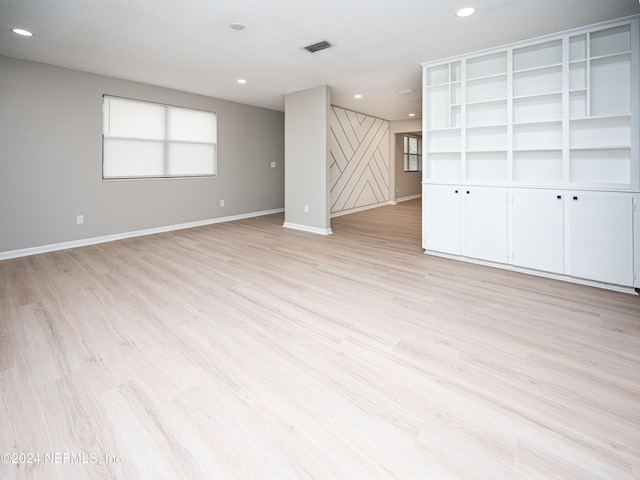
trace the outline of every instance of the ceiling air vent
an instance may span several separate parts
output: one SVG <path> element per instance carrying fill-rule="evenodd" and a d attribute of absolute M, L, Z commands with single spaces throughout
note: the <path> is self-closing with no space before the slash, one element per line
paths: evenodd
<path fill-rule="evenodd" d="M 311 53 L 315 53 L 315 52 L 329 48 L 333 46 L 332 44 L 325 40 L 319 42 L 303 47 L 301 47 Z"/>

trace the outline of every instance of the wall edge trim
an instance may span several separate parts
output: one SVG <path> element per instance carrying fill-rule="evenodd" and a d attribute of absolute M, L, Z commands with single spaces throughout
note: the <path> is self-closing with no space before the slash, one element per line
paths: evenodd
<path fill-rule="evenodd" d="M 0 252 L 0 261 L 39 254 L 75 248 L 142 236 L 198 227 L 267 215 L 284 212 L 284 208 L 273 209 L 247 213 L 192 222 L 171 225 L 102 236 L 88 238 L 39 246 Z"/>
<path fill-rule="evenodd" d="M 292 229 L 306 232 L 311 233 L 325 235 L 329 235 L 333 233 L 331 228 L 323 229 L 324 228 L 315 227 L 288 222 L 284 222 L 283 225 L 284 228 Z"/>

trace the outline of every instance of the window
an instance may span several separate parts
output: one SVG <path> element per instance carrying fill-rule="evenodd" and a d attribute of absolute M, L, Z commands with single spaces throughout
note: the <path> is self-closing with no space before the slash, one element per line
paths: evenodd
<path fill-rule="evenodd" d="M 406 135 L 404 137 L 404 172 L 417 172 L 421 171 L 422 147 L 422 139 L 418 137 Z"/>
<path fill-rule="evenodd" d="M 103 179 L 209 176 L 216 175 L 216 113 L 115 97 L 104 95 L 103 100 Z"/>

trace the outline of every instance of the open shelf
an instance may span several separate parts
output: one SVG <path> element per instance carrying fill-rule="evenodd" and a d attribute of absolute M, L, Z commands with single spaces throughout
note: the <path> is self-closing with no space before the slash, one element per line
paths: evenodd
<path fill-rule="evenodd" d="M 426 75 L 427 82 L 427 86 L 441 85 L 449 82 L 449 64 L 444 65 L 436 66 L 428 68 Z"/>
<path fill-rule="evenodd" d="M 513 95 L 516 97 L 553 93 L 562 91 L 562 65 L 555 65 L 555 66 L 540 68 L 524 72 L 514 73 L 513 78 Z"/>
<path fill-rule="evenodd" d="M 461 115 L 461 106 L 459 105 L 453 105 L 451 106 L 450 117 L 450 127 L 452 128 L 456 128 L 460 127 L 462 122 Z"/>
<path fill-rule="evenodd" d="M 459 180 L 461 177 L 461 153 L 448 152 L 450 153 L 434 153 L 428 154 L 428 174 L 429 178 L 439 180 Z"/>
<path fill-rule="evenodd" d="M 467 128 L 466 133 L 466 147 L 467 151 L 486 151 L 507 150 L 507 128 L 506 124 L 501 126 L 488 126 L 471 128 Z"/>
<path fill-rule="evenodd" d="M 466 84 L 466 100 L 467 104 L 479 102 L 498 100 L 502 99 L 506 99 L 507 93 L 507 74 L 502 74 L 502 75 L 485 78 L 478 80 L 468 81 Z"/>
<path fill-rule="evenodd" d="M 609 117 L 574 119 L 570 120 L 569 141 L 569 147 L 573 149 L 602 148 L 609 148 L 613 145 L 626 148 L 630 147 L 631 137 L 631 116 L 615 116 Z"/>
<path fill-rule="evenodd" d="M 629 185 L 631 182 L 631 157 L 629 148 L 622 148 L 620 149 L 587 149 L 571 150 L 570 157 L 570 168 L 569 181 L 573 183 L 595 184 L 599 183 Z"/>
<path fill-rule="evenodd" d="M 546 67 L 550 65 L 558 65 L 562 63 L 562 39 L 557 39 L 525 47 L 518 48 L 513 50 L 513 68 L 514 72 L 523 71 L 541 67 Z"/>
<path fill-rule="evenodd" d="M 591 61 L 590 72 L 590 116 L 597 116 L 630 114 L 631 90 L 630 75 L 631 61 L 630 54 L 611 56 Z"/>
<path fill-rule="evenodd" d="M 466 110 L 466 122 L 468 127 L 497 125 L 502 124 L 506 125 L 507 121 L 507 99 L 501 100 L 467 105 Z"/>
<path fill-rule="evenodd" d="M 450 104 L 453 105 L 459 105 L 461 104 L 462 92 L 462 87 L 461 82 L 453 82 L 452 84 L 451 82 L 450 93 Z"/>
<path fill-rule="evenodd" d="M 443 115 L 442 112 L 447 112 L 449 108 L 449 86 L 447 84 L 427 89 L 427 96 L 426 100 L 428 107 L 427 124 L 429 129 L 446 128 L 450 126 L 448 114 Z"/>
<path fill-rule="evenodd" d="M 466 159 L 466 179 L 470 181 L 475 182 L 482 180 L 492 182 L 506 182 L 507 178 L 507 151 L 502 152 L 489 151 L 485 152 L 467 152 Z"/>
<path fill-rule="evenodd" d="M 637 99 L 635 91 L 638 79 L 633 75 L 638 54 L 631 30 L 640 27 L 638 19 L 630 19 L 612 26 L 602 26 L 545 38 L 536 43 L 522 44 L 448 61 L 438 65 L 425 67 L 425 128 L 427 179 L 436 174 L 438 180 L 465 181 L 475 185 L 496 185 L 603 188 L 623 189 L 640 188 L 636 131 Z"/>
<path fill-rule="evenodd" d="M 562 149 L 562 122 L 540 122 L 542 123 L 522 124 L 513 125 L 513 150 L 552 149 Z"/>
<path fill-rule="evenodd" d="M 467 59 L 466 62 L 466 76 L 467 80 L 478 79 L 484 77 L 506 73 L 507 69 L 507 56 L 506 51 L 502 51 L 491 54 Z"/>
<path fill-rule="evenodd" d="M 534 122 L 562 120 L 562 93 L 554 93 L 552 94 L 519 98 L 515 98 L 513 102 L 513 121 L 518 123 L 523 122 Z"/>
<path fill-rule="evenodd" d="M 462 62 L 460 61 L 455 61 L 450 64 L 450 81 L 453 82 L 457 82 L 461 81 L 462 77 Z"/>
<path fill-rule="evenodd" d="M 603 56 L 625 52 L 629 52 L 631 48 L 631 38 L 630 25 L 623 25 L 590 33 L 590 53 L 591 57 L 596 57 Z"/>
<path fill-rule="evenodd" d="M 461 129 L 444 129 L 442 130 L 437 130 L 429 131 L 426 136 L 426 146 L 427 152 L 461 152 Z"/>
<path fill-rule="evenodd" d="M 576 61 L 585 60 L 587 52 L 586 48 L 587 42 L 587 34 L 581 34 L 570 37 L 569 42 L 569 61 L 572 62 Z"/>
<path fill-rule="evenodd" d="M 562 155 L 562 150 L 524 150 L 522 151 L 514 151 L 513 156 L 513 177 L 514 181 L 535 185 L 558 185 L 562 183 L 563 168 Z"/>
<path fill-rule="evenodd" d="M 569 66 L 569 86 L 570 90 L 573 90 L 586 88 L 587 84 L 586 77 L 587 79 L 587 65 L 586 61 L 579 61 L 581 62 L 574 63 Z"/>

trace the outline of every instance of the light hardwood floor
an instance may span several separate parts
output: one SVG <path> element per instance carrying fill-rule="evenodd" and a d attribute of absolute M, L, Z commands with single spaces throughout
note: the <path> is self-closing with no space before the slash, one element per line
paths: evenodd
<path fill-rule="evenodd" d="M 0 463 L 0 479 L 437 479 L 640 479 L 640 302 L 639 297 L 427 256 L 420 249 L 420 200 L 333 219 L 333 235 L 325 237 L 282 228 L 282 214 L 144 237 L 0 262 L 0 452 L 3 460 L 24 460 L 5 453 L 40 454 L 40 464 Z"/>

